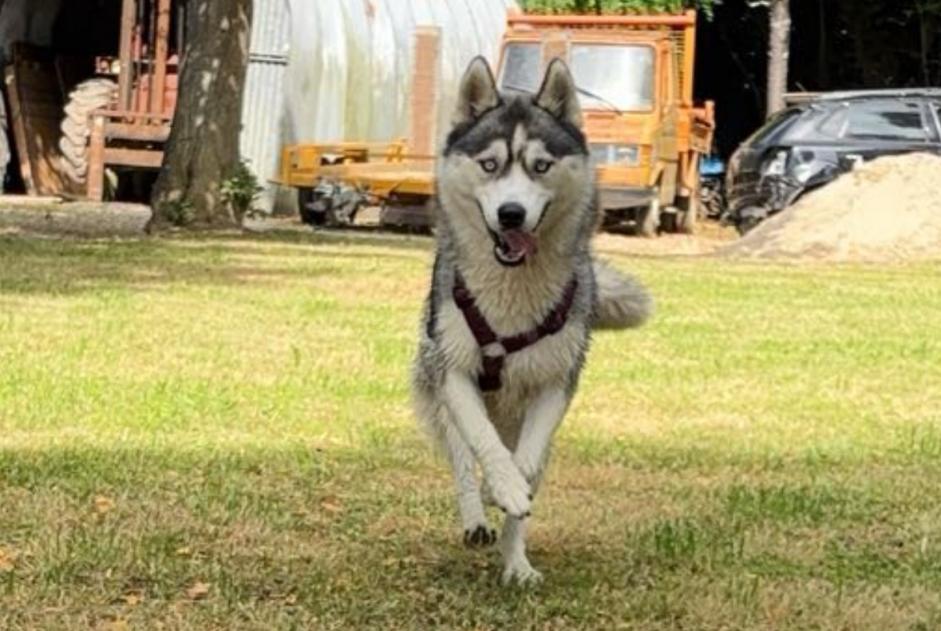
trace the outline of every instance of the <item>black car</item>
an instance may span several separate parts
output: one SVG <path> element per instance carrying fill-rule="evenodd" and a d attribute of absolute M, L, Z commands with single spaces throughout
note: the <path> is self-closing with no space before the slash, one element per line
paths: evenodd
<path fill-rule="evenodd" d="M 925 151 L 941 154 L 941 89 L 845 92 L 814 95 L 790 95 L 791 106 L 776 114 L 738 148 L 729 161 L 726 185 L 728 202 L 726 219 L 744 233 L 769 216 L 791 205 L 806 193 L 830 182 L 860 162 L 886 155 Z"/>

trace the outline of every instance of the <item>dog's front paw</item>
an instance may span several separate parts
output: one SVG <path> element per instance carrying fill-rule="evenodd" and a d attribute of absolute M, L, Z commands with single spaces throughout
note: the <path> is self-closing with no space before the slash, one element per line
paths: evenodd
<path fill-rule="evenodd" d="M 486 523 L 481 523 L 474 527 L 465 529 L 463 539 L 465 546 L 473 548 L 481 548 L 493 545 L 497 540 L 497 535 L 496 530 L 492 528 Z"/>
<path fill-rule="evenodd" d="M 511 516 L 519 518 L 530 516 L 531 501 L 533 500 L 531 487 L 515 465 L 511 464 L 489 477 L 490 490 L 494 503 Z"/>
<path fill-rule="evenodd" d="M 540 584 L 544 579 L 543 575 L 537 570 L 533 568 L 527 560 L 523 558 L 514 561 L 508 564 L 503 571 L 501 579 L 504 586 L 515 584 L 524 587 L 530 587 Z"/>

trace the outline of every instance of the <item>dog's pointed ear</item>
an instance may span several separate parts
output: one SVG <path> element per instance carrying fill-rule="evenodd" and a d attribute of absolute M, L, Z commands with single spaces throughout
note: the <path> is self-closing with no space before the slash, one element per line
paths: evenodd
<path fill-rule="evenodd" d="M 577 91 L 574 80 L 565 62 L 558 58 L 554 58 L 549 64 L 542 84 L 536 97 L 535 102 L 538 106 L 548 111 L 560 120 L 565 121 L 579 128 L 582 124 L 582 116 Z"/>
<path fill-rule="evenodd" d="M 471 61 L 462 78 L 459 93 L 458 103 L 453 122 L 455 125 L 468 122 L 478 118 L 485 112 L 499 105 L 500 99 L 493 74 L 487 61 L 481 56 L 477 56 Z"/>

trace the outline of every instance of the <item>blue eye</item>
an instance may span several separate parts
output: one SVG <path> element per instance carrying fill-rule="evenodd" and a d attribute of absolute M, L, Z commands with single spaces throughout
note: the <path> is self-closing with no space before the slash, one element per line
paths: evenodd
<path fill-rule="evenodd" d="M 491 159 L 480 160 L 479 163 L 483 171 L 489 174 L 493 173 L 498 169 L 498 164 L 496 160 L 491 158 Z"/>
<path fill-rule="evenodd" d="M 543 174 L 547 173 L 553 164 L 550 160 L 538 159 L 533 162 L 533 169 L 535 173 L 539 174 Z"/>

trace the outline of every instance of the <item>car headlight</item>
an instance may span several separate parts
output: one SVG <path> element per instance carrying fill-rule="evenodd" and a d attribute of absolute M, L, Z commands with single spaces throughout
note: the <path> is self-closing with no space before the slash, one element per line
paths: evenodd
<path fill-rule="evenodd" d="M 639 147 L 635 145 L 629 145 L 610 143 L 597 143 L 590 145 L 590 152 L 592 161 L 596 164 L 603 165 L 636 166 L 639 162 Z"/>
<path fill-rule="evenodd" d="M 812 163 L 806 162 L 795 165 L 792 171 L 793 176 L 798 182 L 803 183 L 807 182 L 810 178 L 815 173 L 816 169 Z"/>
<path fill-rule="evenodd" d="M 774 156 L 763 164 L 761 170 L 763 176 L 783 176 L 786 171 L 788 155 L 787 151 L 777 151 Z"/>

